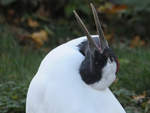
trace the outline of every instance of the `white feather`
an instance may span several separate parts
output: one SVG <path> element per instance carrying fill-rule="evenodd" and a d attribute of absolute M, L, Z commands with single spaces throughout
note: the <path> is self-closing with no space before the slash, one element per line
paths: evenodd
<path fill-rule="evenodd" d="M 112 62 L 108 61 L 110 60 L 109 58 L 106 65 L 103 69 L 102 72 L 102 76 L 100 81 L 95 83 L 91 85 L 92 87 L 98 90 L 103 90 L 107 88 L 112 84 L 116 77 L 116 75 L 115 75 L 117 67 L 115 62 L 114 61 Z"/>
<path fill-rule="evenodd" d="M 79 48 L 76 46 L 79 44 L 84 40 L 86 39 L 86 37 L 83 37 L 76 39 L 57 47 L 57 48 L 53 49 L 43 60 L 36 74 L 30 84 L 28 91 L 26 105 L 26 113 L 125 113 L 124 109 L 122 107 L 118 101 L 114 96 L 111 91 L 107 88 L 104 90 L 98 91 L 87 85 L 83 82 L 80 76 L 79 69 L 81 63 L 84 59 L 84 56 L 79 52 Z"/>

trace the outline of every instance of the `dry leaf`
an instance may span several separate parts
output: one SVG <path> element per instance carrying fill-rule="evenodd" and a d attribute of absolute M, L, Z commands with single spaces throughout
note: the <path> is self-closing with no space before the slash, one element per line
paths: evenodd
<path fill-rule="evenodd" d="M 36 47 L 41 47 L 44 43 L 44 42 L 48 40 L 48 33 L 44 30 L 40 30 L 42 31 L 32 33 L 30 36 L 36 44 L 38 46 Z"/>
<path fill-rule="evenodd" d="M 38 10 L 37 9 L 36 15 L 38 15 L 40 17 L 48 17 L 49 15 L 49 11 L 47 9 L 46 11 L 43 5 L 42 4 Z"/>
<path fill-rule="evenodd" d="M 110 14 L 114 14 L 120 12 L 121 12 L 127 9 L 127 6 L 125 5 L 117 5 L 110 3 L 106 3 L 106 4 L 98 8 L 98 11 Z"/>
<path fill-rule="evenodd" d="M 124 10 L 128 8 L 127 7 L 126 5 L 113 5 L 110 11 L 112 12 L 110 13 L 116 13 Z"/>
<path fill-rule="evenodd" d="M 16 13 L 15 12 L 13 9 L 9 9 L 8 11 L 8 15 L 12 16 Z"/>
<path fill-rule="evenodd" d="M 40 26 L 39 25 L 39 23 L 37 21 L 33 20 L 30 18 L 28 20 L 28 25 L 33 28 Z"/>
<path fill-rule="evenodd" d="M 146 96 L 146 92 L 144 90 L 143 94 L 137 96 L 133 96 L 133 99 L 137 101 L 138 101 L 145 98 Z"/>
<path fill-rule="evenodd" d="M 101 12 L 105 12 L 112 7 L 112 4 L 107 2 L 108 3 L 106 3 L 98 8 L 98 11 Z"/>
<path fill-rule="evenodd" d="M 140 46 L 141 46 L 145 45 L 145 41 L 141 40 L 141 37 L 139 36 L 135 36 L 131 42 L 130 47 L 133 48 Z"/>
<path fill-rule="evenodd" d="M 106 37 L 107 41 L 111 41 L 114 37 L 114 34 L 112 33 L 110 34 L 105 34 L 105 39 Z"/>

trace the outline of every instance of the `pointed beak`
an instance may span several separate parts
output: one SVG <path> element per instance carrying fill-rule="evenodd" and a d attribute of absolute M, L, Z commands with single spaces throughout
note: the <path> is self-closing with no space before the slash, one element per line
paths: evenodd
<path fill-rule="evenodd" d="M 98 48 L 98 47 L 94 41 L 93 40 L 87 28 L 79 16 L 75 10 L 72 12 L 74 12 L 76 19 L 82 30 L 83 30 L 87 37 L 89 44 L 90 49 L 91 48 L 96 47 L 94 48 Z"/>
<path fill-rule="evenodd" d="M 91 2 L 90 4 L 91 8 L 93 13 L 96 26 L 97 32 L 99 36 L 100 44 L 102 51 L 106 48 L 109 47 L 108 44 L 107 40 L 105 39 L 103 31 L 101 25 L 100 20 L 99 20 L 97 12 L 93 4 Z"/>
<path fill-rule="evenodd" d="M 93 49 L 96 49 L 100 51 L 100 53 L 103 53 L 104 49 L 108 47 L 109 47 L 108 44 L 107 40 L 105 39 L 103 31 L 99 20 L 97 12 L 93 4 L 91 3 L 90 5 L 93 13 L 96 26 L 97 32 L 99 36 L 99 44 L 96 44 L 92 38 L 87 28 L 79 16 L 75 10 L 73 11 L 75 15 L 77 21 L 81 28 L 84 32 L 87 37 L 89 45 L 89 48 L 92 54 Z"/>

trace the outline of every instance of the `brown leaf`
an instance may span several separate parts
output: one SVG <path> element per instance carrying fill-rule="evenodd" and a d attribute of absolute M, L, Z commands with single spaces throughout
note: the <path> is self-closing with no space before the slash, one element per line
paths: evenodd
<path fill-rule="evenodd" d="M 33 28 L 40 26 L 39 25 L 39 23 L 37 21 L 33 20 L 30 18 L 28 20 L 28 25 Z"/>
<path fill-rule="evenodd" d="M 43 5 L 42 4 L 38 10 L 37 9 L 36 15 L 38 15 L 40 17 L 48 17 L 49 15 L 49 11 L 47 9 L 46 11 Z"/>
<path fill-rule="evenodd" d="M 44 30 L 40 30 L 42 31 L 32 33 L 30 36 L 35 43 L 36 43 L 37 47 L 41 47 L 44 43 L 44 42 L 48 40 L 48 33 Z"/>
<path fill-rule="evenodd" d="M 9 17 L 10 16 L 14 16 L 15 12 L 13 9 L 9 9 L 8 12 Z"/>
<path fill-rule="evenodd" d="M 141 37 L 139 36 L 135 36 L 131 42 L 130 47 L 133 48 L 145 45 L 145 41 L 141 40 Z"/>
<path fill-rule="evenodd" d="M 133 99 L 137 101 L 138 101 L 145 98 L 146 96 L 146 92 L 144 90 L 143 94 L 137 96 L 133 96 Z"/>
<path fill-rule="evenodd" d="M 106 4 L 102 6 L 99 8 L 98 7 L 98 11 L 100 11 L 101 13 L 101 11 L 105 13 L 112 14 L 113 14 L 123 11 L 127 9 L 127 6 L 125 5 L 118 5 L 110 3 L 106 3 Z"/>
<path fill-rule="evenodd" d="M 105 39 L 106 37 L 107 41 L 111 41 L 114 37 L 114 34 L 112 33 L 110 34 L 105 34 Z"/>
<path fill-rule="evenodd" d="M 112 5 L 112 8 L 111 9 L 113 13 L 119 12 L 124 10 L 128 8 L 127 7 L 126 5 Z"/>

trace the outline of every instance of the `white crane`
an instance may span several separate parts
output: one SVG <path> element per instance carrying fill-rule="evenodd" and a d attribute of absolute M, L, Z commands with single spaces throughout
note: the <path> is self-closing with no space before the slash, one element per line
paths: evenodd
<path fill-rule="evenodd" d="M 82 21 L 75 10 L 74 12 L 75 16 L 78 22 L 86 35 L 86 36 L 75 39 L 61 45 L 57 47 L 50 52 L 48 54 L 42 61 L 38 70 L 36 74 L 32 80 L 29 87 L 27 95 L 26 108 L 26 113 L 126 113 L 121 105 L 110 90 L 109 87 L 115 79 L 116 75 L 115 76 L 118 66 L 117 59 L 112 51 L 108 45 L 107 41 L 105 40 L 104 36 L 98 17 L 97 13 L 93 5 L 90 4 L 93 12 L 97 30 L 98 35 L 90 35 L 90 34 Z"/>

